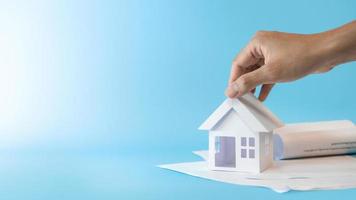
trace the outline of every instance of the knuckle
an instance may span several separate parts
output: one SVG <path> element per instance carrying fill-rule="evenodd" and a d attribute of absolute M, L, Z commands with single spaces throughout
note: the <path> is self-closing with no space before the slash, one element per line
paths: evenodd
<path fill-rule="evenodd" d="M 265 35 L 268 31 L 263 30 L 259 30 L 256 32 L 256 36 L 261 36 Z"/>
<path fill-rule="evenodd" d="M 268 31 L 260 30 L 256 32 L 252 39 L 253 42 L 257 43 L 261 43 L 267 39 L 272 32 Z"/>
<path fill-rule="evenodd" d="M 265 36 L 265 34 L 266 36 L 268 32 L 263 30 L 260 30 L 256 32 L 254 36 L 254 38 L 259 39 Z"/>

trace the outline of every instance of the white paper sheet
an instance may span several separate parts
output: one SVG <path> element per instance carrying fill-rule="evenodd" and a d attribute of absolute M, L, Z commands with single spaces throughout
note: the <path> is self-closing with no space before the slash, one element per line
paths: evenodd
<path fill-rule="evenodd" d="M 187 174 L 194 176 L 222 182 L 241 185 L 248 185 L 266 187 L 278 192 L 286 192 L 290 190 L 310 190 L 335 189 L 356 188 L 356 158 L 351 156 L 335 156 L 331 157 L 310 158 L 300 159 L 275 161 L 272 167 L 259 174 L 255 174 L 239 172 L 216 171 L 212 171 L 207 168 L 207 161 L 182 163 L 163 165 L 159 166 L 159 167 Z M 200 156 L 206 161 L 208 157 L 207 151 L 196 151 L 194 153 Z"/>

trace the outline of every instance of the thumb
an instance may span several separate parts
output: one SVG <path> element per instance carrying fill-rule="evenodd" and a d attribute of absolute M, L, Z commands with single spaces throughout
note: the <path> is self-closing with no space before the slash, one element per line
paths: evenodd
<path fill-rule="evenodd" d="M 264 83 L 265 79 L 264 72 L 263 68 L 258 68 L 258 69 L 240 76 L 237 80 L 230 84 L 227 92 L 227 96 L 231 98 L 239 97 L 242 96 L 253 89 L 254 88 L 263 83 Z"/>

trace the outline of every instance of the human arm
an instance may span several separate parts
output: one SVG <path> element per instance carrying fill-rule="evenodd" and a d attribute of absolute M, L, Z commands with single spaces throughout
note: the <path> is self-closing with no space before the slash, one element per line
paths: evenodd
<path fill-rule="evenodd" d="M 312 73 L 317 73 L 326 72 L 340 64 L 356 60 L 356 20 L 338 28 L 324 32 L 315 34 L 299 34 L 265 31 L 259 31 L 242 51 L 237 55 L 232 64 L 228 87 L 226 90 L 226 95 L 231 98 L 235 98 L 241 96 L 250 91 L 253 91 L 258 85 L 262 85 L 259 97 L 261 101 L 265 100 L 275 83 L 283 82 L 287 82 L 299 79 Z"/>

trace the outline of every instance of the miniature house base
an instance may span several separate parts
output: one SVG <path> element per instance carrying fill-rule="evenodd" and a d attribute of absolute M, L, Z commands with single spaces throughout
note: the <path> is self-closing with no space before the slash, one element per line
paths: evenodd
<path fill-rule="evenodd" d="M 217 109 L 198 129 L 209 131 L 209 169 L 213 170 L 236 171 L 259 173 L 266 169 L 272 164 L 273 158 L 273 144 L 272 139 L 273 129 L 280 127 L 284 124 L 258 100 L 252 94 L 248 94 L 238 99 L 226 99 Z"/>

